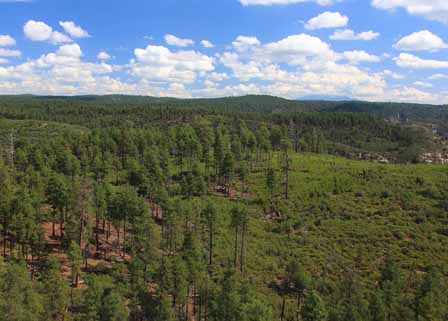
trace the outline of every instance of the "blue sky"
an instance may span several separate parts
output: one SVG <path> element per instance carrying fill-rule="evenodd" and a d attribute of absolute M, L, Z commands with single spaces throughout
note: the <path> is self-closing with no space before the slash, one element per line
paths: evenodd
<path fill-rule="evenodd" d="M 374 101 L 403 101 L 440 104 L 448 102 L 448 28 L 448 1 L 444 0 L 167 0 L 160 1 L 46 0 L 20 1 L 0 0 L 0 94 L 40 94 L 63 95 L 119 93 L 158 96 L 193 97 L 212 97 L 251 94 L 266 94 L 295 98 L 311 95 L 349 96 L 358 99 Z"/>

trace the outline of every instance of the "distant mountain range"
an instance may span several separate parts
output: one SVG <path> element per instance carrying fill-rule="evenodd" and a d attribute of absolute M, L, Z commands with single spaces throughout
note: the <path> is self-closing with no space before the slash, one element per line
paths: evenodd
<path fill-rule="evenodd" d="M 124 95 L 109 95 L 101 96 L 97 95 L 75 96 L 45 96 L 23 95 L 14 96 L 0 95 L 0 118 L 1 116 L 1 107 L 9 104 L 18 105 L 25 107 L 42 108 L 50 101 L 57 101 L 57 105 L 61 106 L 74 104 L 88 106 L 122 106 L 132 108 L 138 106 L 162 108 L 199 108 L 230 112 L 257 112 L 268 113 L 299 112 L 323 112 L 366 113 L 386 119 L 404 123 L 411 122 L 419 122 L 433 124 L 448 134 L 448 106 L 444 105 L 415 104 L 409 103 L 375 102 L 358 101 L 346 96 L 316 95 L 310 95 L 302 97 L 298 100 L 290 100 L 278 97 L 266 95 L 251 95 L 216 98 L 184 99 L 165 97 L 134 96 Z"/>

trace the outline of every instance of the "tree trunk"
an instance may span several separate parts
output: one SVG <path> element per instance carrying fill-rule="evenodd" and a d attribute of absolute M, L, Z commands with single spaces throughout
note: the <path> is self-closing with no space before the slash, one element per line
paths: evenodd
<path fill-rule="evenodd" d="M 65 211 L 61 210 L 60 221 L 60 237 L 62 241 L 63 237 L 64 232 L 63 234 L 64 215 L 64 212 Z"/>
<path fill-rule="evenodd" d="M 238 244 L 238 226 L 236 226 L 235 231 L 235 240 L 234 257 L 234 267 L 236 270 L 237 266 L 237 260 Z"/>
<path fill-rule="evenodd" d="M 185 321 L 188 321 L 189 307 L 190 290 L 190 285 L 189 283 L 187 290 L 187 295 L 186 306 L 185 317 Z"/>
<path fill-rule="evenodd" d="M 240 272 L 243 273 L 244 255 L 244 245 L 245 237 L 246 223 L 243 223 L 242 228 L 241 244 L 240 261 Z"/>
<path fill-rule="evenodd" d="M 205 321 L 208 321 L 208 306 L 209 302 L 208 293 L 208 284 L 207 282 L 206 293 L 205 302 L 203 303 L 206 303 L 202 305 L 204 305 L 204 317 Z"/>
<path fill-rule="evenodd" d="M 88 248 L 88 244 L 86 241 L 86 245 L 84 251 L 85 251 L 84 256 L 85 270 L 89 269 L 88 268 L 88 254 L 89 256 Z"/>
<path fill-rule="evenodd" d="M 302 299 L 302 295 L 300 292 L 297 296 L 297 320 L 300 321 L 301 321 L 301 307 Z"/>
<path fill-rule="evenodd" d="M 97 251 L 99 251 L 99 219 L 97 213 L 96 215 L 96 221 L 95 234 L 96 250 Z"/>
<path fill-rule="evenodd" d="M 6 257 L 7 237 L 7 227 L 6 222 L 5 224 L 6 218 L 4 222 L 3 240 L 3 256 Z"/>
<path fill-rule="evenodd" d="M 53 209 L 52 216 L 52 236 L 54 239 L 55 235 L 55 212 Z"/>
<path fill-rule="evenodd" d="M 284 296 L 283 297 L 282 303 L 281 316 L 281 321 L 285 320 L 284 319 L 285 311 L 286 304 L 286 300 Z"/>
<path fill-rule="evenodd" d="M 198 312 L 198 319 L 196 320 L 200 321 L 202 316 L 202 295 L 199 296 Z"/>
<path fill-rule="evenodd" d="M 210 267 L 212 265 L 213 249 L 213 225 L 211 222 L 210 226 L 209 243 L 209 263 Z"/>
<path fill-rule="evenodd" d="M 83 224 L 84 226 L 84 218 L 83 209 L 81 209 L 80 225 L 79 234 L 79 245 L 81 249 L 82 247 L 82 239 L 84 227 Z"/>
<path fill-rule="evenodd" d="M 123 251 L 122 255 L 124 259 L 125 256 L 125 252 L 126 240 L 126 216 L 124 217 L 123 228 Z"/>
<path fill-rule="evenodd" d="M 120 232 L 119 228 L 120 230 L 119 225 L 117 228 L 116 226 L 117 236 L 117 245 L 118 251 L 120 254 Z"/>
<path fill-rule="evenodd" d="M 76 288 L 78 287 L 79 279 L 79 273 L 76 273 L 74 283 L 74 287 Z"/>

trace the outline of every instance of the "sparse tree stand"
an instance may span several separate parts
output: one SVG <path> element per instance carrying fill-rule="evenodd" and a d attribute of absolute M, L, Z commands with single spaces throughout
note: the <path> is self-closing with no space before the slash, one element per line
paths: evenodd
<path fill-rule="evenodd" d="M 303 300 L 307 289 L 309 289 L 311 281 L 309 276 L 303 268 L 298 262 L 294 260 L 289 263 L 286 268 L 286 273 L 283 287 L 285 294 L 289 293 L 293 293 L 296 295 L 297 303 L 297 320 L 300 321 L 301 319 L 301 313 Z M 284 315 L 284 311 L 282 308 L 282 318 Z M 284 300 L 283 305 L 286 304 Z"/>
<path fill-rule="evenodd" d="M 213 202 L 208 202 L 206 207 L 205 208 L 202 213 L 203 218 L 208 228 L 209 234 L 209 266 L 213 265 L 212 264 L 213 256 L 213 240 L 214 234 L 216 227 L 215 227 L 217 219 L 217 211 L 216 207 Z"/>
<path fill-rule="evenodd" d="M 0 167 L 0 212 L 2 228 L 3 244 L 3 256 L 6 257 L 7 243 L 8 234 L 9 226 L 11 222 L 11 214 L 10 206 L 13 198 L 12 181 L 8 171 L 7 171 L 6 167 Z"/>
<path fill-rule="evenodd" d="M 63 232 L 64 210 L 66 206 L 68 198 L 67 187 L 63 177 L 55 174 L 50 177 L 47 189 L 48 201 L 52 208 L 52 237 L 56 237 L 55 230 L 56 213 L 59 212 L 61 217 L 60 228 L 60 237 L 63 238 Z"/>
<path fill-rule="evenodd" d="M 238 169 L 238 174 L 239 178 L 241 181 L 241 198 L 243 198 L 248 188 L 247 187 L 247 179 L 249 172 L 246 161 L 241 161 L 239 166 Z"/>
<path fill-rule="evenodd" d="M 247 227 L 248 219 L 248 214 L 246 208 L 241 206 L 237 206 L 232 209 L 232 214 L 231 225 L 235 230 L 235 234 L 234 257 L 234 267 L 236 270 L 238 263 L 238 234 L 241 234 L 240 255 L 240 264 L 239 268 L 241 273 L 243 272 L 244 264 L 244 256 L 245 236 Z"/>
<path fill-rule="evenodd" d="M 103 219 L 103 224 L 102 233 L 104 233 L 104 223 L 107 207 L 107 185 L 103 183 L 97 183 L 94 187 L 94 196 L 95 218 L 95 236 L 96 250 L 99 251 L 100 249 L 99 235 L 100 231 L 100 220 Z"/>
<path fill-rule="evenodd" d="M 14 130 L 12 130 L 10 134 L 10 150 L 9 152 L 10 156 L 10 161 L 11 167 L 14 172 L 15 168 L 15 141 Z"/>
<path fill-rule="evenodd" d="M 81 249 L 78 244 L 74 241 L 72 241 L 68 252 L 68 256 L 70 264 L 71 270 L 71 280 L 72 284 L 71 293 L 71 302 L 73 306 L 73 288 L 77 288 L 78 287 L 79 277 L 81 270 L 82 260 Z"/>
<path fill-rule="evenodd" d="M 231 153 L 227 153 L 224 158 L 221 171 L 222 172 L 222 176 L 225 180 L 225 184 L 227 192 L 228 197 L 231 198 L 231 194 L 232 180 L 233 179 L 235 162 L 233 157 Z"/>
<path fill-rule="evenodd" d="M 266 175 L 266 186 L 268 190 L 269 194 L 269 198 L 271 210 L 272 210 L 273 207 L 274 193 L 276 185 L 276 174 L 274 169 L 270 167 L 271 168 L 268 168 Z"/>
<path fill-rule="evenodd" d="M 244 263 L 244 257 L 245 241 L 246 231 L 248 220 L 247 214 L 245 211 L 242 215 L 242 221 L 241 226 L 242 224 L 241 241 L 240 261 L 240 272 L 243 273 Z"/>
<path fill-rule="evenodd" d="M 288 200 L 289 194 L 289 176 L 291 168 L 291 159 L 289 153 L 290 143 L 287 139 L 283 139 L 281 145 L 281 160 L 280 158 L 282 173 L 283 171 L 283 179 L 284 195 L 284 199 Z"/>

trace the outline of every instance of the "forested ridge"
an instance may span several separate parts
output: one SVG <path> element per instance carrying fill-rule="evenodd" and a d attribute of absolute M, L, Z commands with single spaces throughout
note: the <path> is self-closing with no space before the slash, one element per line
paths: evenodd
<path fill-rule="evenodd" d="M 263 321 L 277 320 L 300 321 L 448 321 L 448 165 L 413 164 L 420 152 L 432 144 L 426 132 L 392 123 L 366 112 L 324 111 L 327 107 L 303 108 L 296 102 L 263 96 L 209 100 L 188 100 L 119 96 L 51 97 L 12 96 L 0 98 L 0 258 L 0 320 L 15 321 L 77 320 L 154 321 L 158 320 Z M 397 164 L 383 164 L 340 157 L 359 153 L 385 156 Z"/>
<path fill-rule="evenodd" d="M 392 105 L 357 102 L 321 102 L 317 101 L 299 102 L 268 96 L 250 96 L 209 99 L 184 99 L 113 95 L 105 96 L 44 97 L 38 96 L 25 95 L 21 96 L 0 96 L 0 117 L 12 120 L 37 120 L 76 125 L 91 128 L 127 127 L 146 128 L 150 126 L 163 127 L 181 123 L 189 123 L 200 117 L 205 117 L 215 120 L 221 117 L 245 119 L 251 129 L 255 129 L 259 122 L 270 122 L 282 127 L 287 127 L 289 138 L 294 141 L 296 152 L 299 138 L 304 141 L 311 135 L 322 136 L 325 140 L 325 149 L 331 153 L 353 158 L 363 158 L 371 159 L 386 158 L 392 162 L 416 162 L 424 151 L 433 151 L 441 148 L 434 143 L 431 131 L 420 126 L 404 126 L 388 121 L 395 113 L 381 113 L 382 107 Z M 433 112 L 426 112 L 432 118 L 423 120 L 415 115 L 415 121 L 423 121 L 429 128 L 433 121 L 443 123 L 445 108 L 433 106 L 420 106 L 423 110 L 440 110 L 440 115 Z M 395 104 L 394 106 L 417 107 L 418 105 Z M 401 109 L 390 108 L 399 114 Z M 408 119 L 401 113 L 403 119 Z"/>

